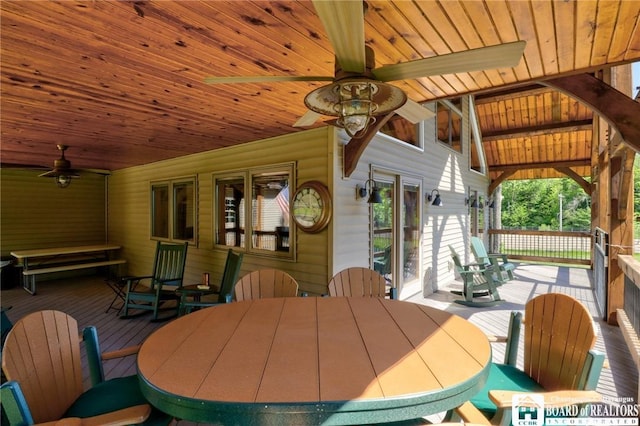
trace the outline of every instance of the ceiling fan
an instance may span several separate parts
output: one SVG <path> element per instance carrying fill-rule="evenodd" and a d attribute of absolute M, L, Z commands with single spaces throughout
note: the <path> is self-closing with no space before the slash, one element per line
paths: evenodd
<path fill-rule="evenodd" d="M 62 144 L 58 144 L 57 147 L 61 153 L 61 157 L 55 160 L 53 169 L 39 175 L 39 177 L 53 177 L 58 187 L 65 188 L 69 186 L 72 178 L 79 178 L 80 176 L 77 170 L 71 168 L 71 163 L 65 157 L 65 152 L 68 146 Z"/>
<path fill-rule="evenodd" d="M 336 125 L 343 128 L 352 137 L 363 134 L 376 118 L 394 112 L 413 123 L 417 123 L 433 116 L 431 111 L 410 100 L 403 91 L 386 82 L 427 77 L 433 75 L 450 74 L 516 66 L 522 57 L 526 42 L 518 41 L 383 66 L 375 68 L 374 50 L 365 45 L 364 30 L 364 14 L 366 10 L 366 2 L 335 0 L 313 0 L 314 7 L 327 33 L 335 54 L 335 76 L 264 76 L 208 77 L 204 82 L 212 84 L 249 83 L 299 81 L 332 81 L 332 83 L 314 90 L 305 97 L 305 104 L 309 110 L 295 123 L 295 127 L 311 126 L 323 115 L 337 117 Z"/>

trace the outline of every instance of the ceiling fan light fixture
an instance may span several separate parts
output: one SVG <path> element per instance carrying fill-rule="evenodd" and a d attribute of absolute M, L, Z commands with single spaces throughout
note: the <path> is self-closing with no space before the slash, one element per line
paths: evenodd
<path fill-rule="evenodd" d="M 376 121 L 375 115 L 384 115 L 396 110 L 406 103 L 407 98 L 404 92 L 392 85 L 366 78 L 340 80 L 319 88 L 308 94 L 305 99 L 305 105 L 311 110 L 320 114 L 338 117 L 336 125 L 343 128 L 352 138 L 358 133 L 366 131 L 367 127 Z"/>
<path fill-rule="evenodd" d="M 66 145 L 58 144 L 57 148 L 61 153 L 61 158 L 54 160 L 54 168 L 47 172 L 40 174 L 39 177 L 50 177 L 54 178 L 56 185 L 60 188 L 66 188 L 70 185 L 72 178 L 78 178 L 80 177 L 75 171 L 70 168 L 71 166 L 70 162 L 65 157 L 64 151 L 68 148 Z"/>
<path fill-rule="evenodd" d="M 61 188 L 65 188 L 69 186 L 71 182 L 71 176 L 63 174 L 62 174 L 55 176 L 55 181 L 58 187 Z"/>

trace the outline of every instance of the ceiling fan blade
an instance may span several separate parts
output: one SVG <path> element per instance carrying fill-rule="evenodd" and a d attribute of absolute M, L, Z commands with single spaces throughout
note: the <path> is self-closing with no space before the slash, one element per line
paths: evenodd
<path fill-rule="evenodd" d="M 212 76 L 205 78 L 204 82 L 210 84 L 222 84 L 245 83 L 258 83 L 300 81 L 333 81 L 333 76 L 246 76 L 218 77 Z"/>
<path fill-rule="evenodd" d="M 434 112 L 426 108 L 414 101 L 407 99 L 407 102 L 401 107 L 395 110 L 395 114 L 396 113 L 407 120 L 413 124 L 416 124 L 422 121 L 432 118 L 435 114 Z"/>
<path fill-rule="evenodd" d="M 9 169 L 33 170 L 49 170 L 51 166 L 45 166 L 29 164 L 7 163 L 0 163 L 0 168 Z"/>
<path fill-rule="evenodd" d="M 374 77 L 382 81 L 392 81 L 425 77 L 433 75 L 453 74 L 490 69 L 496 69 L 516 66 L 521 60 L 526 44 L 525 40 L 480 48 L 401 63 L 384 66 L 373 70 Z"/>
<path fill-rule="evenodd" d="M 314 111 L 310 110 L 308 110 L 303 116 L 299 118 L 293 126 L 294 127 L 305 127 L 313 125 L 322 115 Z"/>
<path fill-rule="evenodd" d="M 360 1 L 330 0 L 315 0 L 313 3 L 317 13 L 326 31 L 335 53 L 336 58 L 342 69 L 347 72 L 361 73 L 365 72 L 366 57 L 365 52 L 364 23 L 364 3 Z"/>
<path fill-rule="evenodd" d="M 38 175 L 38 177 L 55 177 L 61 174 L 74 178 L 78 178 L 81 176 L 74 170 L 68 170 L 64 171 L 64 173 L 60 170 L 51 170 L 44 173 Z"/>

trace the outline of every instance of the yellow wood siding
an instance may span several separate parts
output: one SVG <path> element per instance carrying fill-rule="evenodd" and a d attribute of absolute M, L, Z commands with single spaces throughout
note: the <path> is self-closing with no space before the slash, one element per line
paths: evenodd
<path fill-rule="evenodd" d="M 189 246 L 185 284 L 198 283 L 203 272 L 209 272 L 213 283 L 220 279 L 227 251 L 213 246 L 213 175 L 223 172 L 277 164 L 296 163 L 294 171 L 296 186 L 307 180 L 318 180 L 328 185 L 332 193 L 332 186 L 329 178 L 332 174 L 332 163 L 330 159 L 330 127 L 316 129 L 194 155 L 190 155 L 147 165 L 115 171 L 110 179 L 108 212 L 110 241 L 124 246 L 123 255 L 128 261 L 128 273 L 133 274 L 146 274 L 150 272 L 156 243 L 150 239 L 150 181 L 186 176 L 197 176 L 197 246 Z M 295 261 L 245 253 L 240 275 L 262 268 L 275 268 L 285 270 L 297 280 L 301 290 L 314 294 L 326 293 L 329 265 L 329 237 L 332 226 L 331 222 L 328 228 L 317 234 L 308 234 L 292 228 L 292 238 L 296 238 L 297 250 Z"/>
<path fill-rule="evenodd" d="M 31 170 L 1 169 L 0 174 L 1 201 L 0 206 L 0 237 L 3 257 L 9 256 L 11 251 L 20 250 L 102 243 L 106 242 L 105 217 L 105 176 L 91 173 L 82 173 L 81 178 L 73 180 L 69 187 L 62 189 L 57 187 L 53 179 L 38 177 L 39 172 Z"/>

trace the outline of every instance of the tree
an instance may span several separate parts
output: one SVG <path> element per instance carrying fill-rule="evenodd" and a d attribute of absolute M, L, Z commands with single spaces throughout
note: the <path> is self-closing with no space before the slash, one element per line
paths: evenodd
<path fill-rule="evenodd" d="M 590 198 L 575 181 L 567 178 L 561 179 L 545 179 L 505 181 L 502 185 L 503 202 L 502 223 L 504 228 L 559 230 L 560 208 L 560 195 L 562 195 L 562 209 L 563 229 L 576 230 L 589 230 L 591 221 Z"/>

